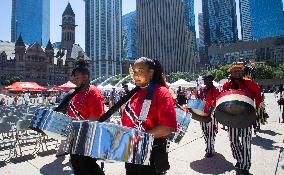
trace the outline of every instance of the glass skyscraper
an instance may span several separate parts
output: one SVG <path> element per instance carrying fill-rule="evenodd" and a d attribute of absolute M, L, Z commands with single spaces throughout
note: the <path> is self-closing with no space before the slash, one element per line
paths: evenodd
<path fill-rule="evenodd" d="M 25 43 L 28 44 L 32 44 L 36 42 L 45 47 L 50 37 L 50 0 L 12 0 L 12 9 L 11 32 L 11 42 L 15 42 L 21 34 Z"/>
<path fill-rule="evenodd" d="M 225 43 L 229 43 L 237 41 L 238 37 L 237 25 L 236 6 L 235 0 L 203 0 L 202 3 L 203 14 L 204 26 L 204 35 L 205 39 L 204 40 L 206 46 L 209 46 L 213 44 L 217 44 L 217 45 Z"/>
<path fill-rule="evenodd" d="M 283 4 L 282 0 L 240 0 L 240 10 L 241 20 L 242 34 L 242 38 L 244 41 L 253 40 L 263 39 L 265 38 L 277 36 L 284 35 L 283 22 L 284 24 L 283 17 Z"/>
<path fill-rule="evenodd" d="M 93 78 L 97 78 L 103 76 L 108 77 L 122 73 L 121 57 L 121 43 L 122 39 L 121 34 L 121 24 L 122 4 L 121 0 L 85 0 L 85 46 L 86 52 L 88 56 L 92 61 L 92 74 Z"/>
<path fill-rule="evenodd" d="M 136 43 L 137 37 L 137 15 L 136 11 L 135 11 L 122 16 L 122 38 L 123 36 L 122 45 L 123 50 L 122 53 L 122 58 L 125 59 L 136 59 L 137 57 L 137 47 Z"/>

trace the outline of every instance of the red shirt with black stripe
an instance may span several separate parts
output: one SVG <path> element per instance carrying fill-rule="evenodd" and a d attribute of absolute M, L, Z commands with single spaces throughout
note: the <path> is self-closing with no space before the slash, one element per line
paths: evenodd
<path fill-rule="evenodd" d="M 218 89 L 213 85 L 212 85 L 208 91 L 204 94 L 204 93 L 206 90 L 206 86 L 200 88 L 199 98 L 206 101 L 206 103 L 205 107 L 204 112 L 209 113 L 210 108 L 211 106 L 216 107 L 216 100 L 220 93 Z M 206 96 L 204 98 L 204 95 Z"/>
<path fill-rule="evenodd" d="M 257 83 L 256 83 L 252 80 L 247 78 L 243 78 L 236 82 L 236 83 L 238 87 L 237 89 L 239 89 L 245 91 L 249 93 L 253 96 L 254 100 L 255 100 L 256 108 L 259 108 L 260 103 L 264 100 L 263 99 L 261 95 L 261 90 Z M 226 90 L 235 89 L 234 85 L 232 81 L 233 80 L 228 79 L 223 86 L 223 90 L 226 91 Z"/>
<path fill-rule="evenodd" d="M 79 91 L 69 102 L 67 110 L 67 114 L 71 117 L 76 120 L 78 119 L 78 111 L 80 115 L 82 120 L 86 120 L 90 118 L 95 117 L 101 116 L 104 112 L 104 101 L 103 97 L 100 92 L 95 86 L 91 85 L 88 89 L 83 91 Z M 70 106 L 73 105 L 73 108 Z"/>
<path fill-rule="evenodd" d="M 155 86 L 150 107 L 146 120 L 142 125 L 146 132 L 149 131 L 158 126 L 163 126 L 172 128 L 177 129 L 176 114 L 175 108 L 175 104 L 173 99 L 167 88 L 160 85 L 155 85 Z M 135 115 L 139 117 L 142 107 L 144 101 L 148 92 L 148 88 L 141 88 L 132 96 L 129 102 L 130 103 L 130 107 L 135 114 Z M 125 109 L 123 109 L 122 118 L 122 125 L 128 127 L 137 128 L 137 123 L 130 118 L 126 113 Z"/>

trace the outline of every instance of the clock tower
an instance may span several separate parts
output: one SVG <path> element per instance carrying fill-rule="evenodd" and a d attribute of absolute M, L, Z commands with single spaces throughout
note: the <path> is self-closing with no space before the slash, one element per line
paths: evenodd
<path fill-rule="evenodd" d="M 67 58 L 69 58 L 70 57 L 73 45 L 75 42 L 75 27 L 77 26 L 75 23 L 75 15 L 71 6 L 69 2 L 65 10 L 62 15 L 62 26 L 61 24 L 62 30 L 61 47 L 61 49 L 67 50 Z"/>

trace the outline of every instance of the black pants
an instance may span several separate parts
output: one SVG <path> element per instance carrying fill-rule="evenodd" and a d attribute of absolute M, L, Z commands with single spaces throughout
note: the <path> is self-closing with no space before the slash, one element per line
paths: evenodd
<path fill-rule="evenodd" d="M 160 174 L 156 173 L 154 166 L 140 165 L 139 165 L 128 163 L 125 164 L 126 171 L 126 175 L 162 175 L 164 174 Z"/>
<path fill-rule="evenodd" d="M 79 155 L 71 154 L 71 163 L 73 168 L 74 174 L 75 175 L 104 175 L 104 173 L 102 169 L 100 167 L 96 162 L 96 159 L 92 159 L 94 158 Z"/>
<path fill-rule="evenodd" d="M 170 166 L 168 160 L 168 153 L 166 152 L 167 140 L 165 139 L 155 139 L 153 144 L 153 148 L 151 153 L 150 164 L 151 165 L 140 165 L 128 163 L 125 164 L 126 171 L 126 175 L 165 175 L 167 170 L 171 167 Z M 158 171 L 159 173 L 156 172 Z"/>

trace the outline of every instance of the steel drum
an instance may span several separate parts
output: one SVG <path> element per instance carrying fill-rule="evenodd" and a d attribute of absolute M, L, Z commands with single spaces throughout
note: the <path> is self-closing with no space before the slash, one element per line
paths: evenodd
<path fill-rule="evenodd" d="M 72 126 L 73 130 L 72 131 L 71 149 L 71 154 L 82 155 L 98 159 L 98 160 L 115 161 L 123 162 L 146 165 L 149 165 L 150 161 L 150 156 L 154 139 L 152 135 L 148 133 L 142 132 L 136 129 L 103 122 L 91 121 L 85 120 L 83 121 L 73 121 Z"/>
<path fill-rule="evenodd" d="M 178 128 L 177 132 L 173 133 L 171 133 L 168 137 L 170 141 L 177 143 L 179 143 L 184 136 L 191 121 L 192 114 L 178 107 L 175 107 L 176 111 L 176 118 L 178 126 Z"/>
<path fill-rule="evenodd" d="M 255 108 L 254 99 L 251 94 L 240 90 L 230 90 L 228 91 L 222 92 L 217 99 L 215 111 L 217 121 L 224 125 L 234 128 L 245 128 L 251 126 L 256 120 L 256 112 Z"/>
<path fill-rule="evenodd" d="M 210 108 L 209 106 L 209 111 L 205 111 L 206 107 L 207 106 L 208 106 L 207 102 L 203 100 L 197 99 L 191 99 L 193 100 L 189 100 L 186 106 L 191 109 L 193 113 L 197 114 L 197 115 L 206 117 L 210 116 L 212 110 L 212 106 L 210 105 L 209 104 Z"/>
<path fill-rule="evenodd" d="M 46 108 L 40 108 L 35 111 L 35 115 L 31 121 L 29 128 L 45 134 L 52 138 L 59 140 L 65 140 L 70 132 L 71 132 L 71 125 L 70 125 L 73 120 L 71 117 L 62 113 L 53 111 L 53 110 Z"/>

